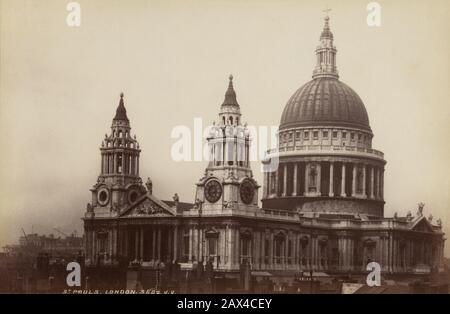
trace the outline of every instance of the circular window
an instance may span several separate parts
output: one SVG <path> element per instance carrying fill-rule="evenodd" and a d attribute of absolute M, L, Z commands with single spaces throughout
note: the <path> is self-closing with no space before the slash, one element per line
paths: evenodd
<path fill-rule="evenodd" d="M 98 193 L 98 201 L 101 206 L 103 206 L 107 204 L 109 199 L 109 193 L 107 189 L 101 189 Z"/>
<path fill-rule="evenodd" d="M 128 197 L 129 203 L 133 203 L 137 200 L 138 196 L 139 196 L 137 191 L 135 190 L 133 190 L 129 192 Z"/>

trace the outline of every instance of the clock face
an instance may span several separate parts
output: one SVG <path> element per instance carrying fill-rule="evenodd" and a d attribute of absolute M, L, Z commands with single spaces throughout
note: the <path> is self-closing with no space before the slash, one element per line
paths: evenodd
<path fill-rule="evenodd" d="M 251 204 L 253 201 L 255 190 L 253 183 L 249 180 L 245 180 L 241 183 L 240 188 L 240 196 L 242 201 L 246 204 Z"/>
<path fill-rule="evenodd" d="M 218 201 L 222 195 L 222 187 L 220 183 L 216 180 L 211 180 L 206 183 L 205 188 L 205 196 L 207 200 L 211 203 L 214 203 Z"/>

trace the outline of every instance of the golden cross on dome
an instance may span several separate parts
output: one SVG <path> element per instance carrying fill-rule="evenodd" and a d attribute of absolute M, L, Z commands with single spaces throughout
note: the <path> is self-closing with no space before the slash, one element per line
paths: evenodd
<path fill-rule="evenodd" d="M 333 9 L 328 8 L 326 9 L 324 9 L 323 12 L 325 12 L 327 17 L 328 17 L 329 12 Z"/>

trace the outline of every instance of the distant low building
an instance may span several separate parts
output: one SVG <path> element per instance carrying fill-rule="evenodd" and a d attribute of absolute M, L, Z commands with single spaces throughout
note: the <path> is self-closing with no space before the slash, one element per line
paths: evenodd
<path fill-rule="evenodd" d="M 35 233 L 20 237 L 17 245 L 7 245 L 3 247 L 3 252 L 9 256 L 36 256 L 39 254 L 47 254 L 51 257 L 58 258 L 68 257 L 73 255 L 75 256 L 84 252 L 84 240 L 82 236 L 78 236 L 75 234 L 69 235 L 65 237 L 56 237 L 52 234 L 48 235 L 40 235 Z"/>

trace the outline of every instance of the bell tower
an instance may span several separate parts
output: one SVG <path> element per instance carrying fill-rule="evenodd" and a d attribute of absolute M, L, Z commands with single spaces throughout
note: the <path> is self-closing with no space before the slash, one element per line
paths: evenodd
<path fill-rule="evenodd" d="M 233 76 L 230 74 L 228 88 L 225 94 L 225 98 L 220 108 L 218 123 L 214 123 L 207 138 L 209 153 L 209 162 L 204 174 L 197 184 L 196 197 L 196 208 L 200 209 L 204 212 L 220 212 L 227 211 L 253 209 L 257 208 L 259 186 L 253 177 L 249 162 L 251 138 L 248 129 L 246 125 L 242 125 L 240 107 L 237 101 L 233 83 Z"/>
<path fill-rule="evenodd" d="M 131 129 L 124 102 L 124 96 L 121 92 L 119 104 L 112 122 L 110 135 L 106 135 L 100 147 L 101 157 L 100 173 L 97 182 L 91 190 L 92 194 L 92 205 L 88 204 L 88 211 L 91 215 L 98 216 L 115 216 L 126 206 L 135 202 L 146 191 L 139 176 L 139 156 L 141 151 L 135 135 L 132 137 L 130 133 Z"/>

